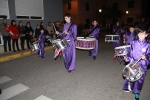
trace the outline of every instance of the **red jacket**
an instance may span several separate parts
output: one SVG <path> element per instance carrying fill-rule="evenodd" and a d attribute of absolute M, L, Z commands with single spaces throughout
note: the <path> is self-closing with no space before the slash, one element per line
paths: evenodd
<path fill-rule="evenodd" d="M 13 34 L 12 36 L 11 34 L 11 38 L 14 39 L 18 39 L 19 37 L 19 31 L 17 26 L 11 25 L 10 24 L 10 29 Z"/>

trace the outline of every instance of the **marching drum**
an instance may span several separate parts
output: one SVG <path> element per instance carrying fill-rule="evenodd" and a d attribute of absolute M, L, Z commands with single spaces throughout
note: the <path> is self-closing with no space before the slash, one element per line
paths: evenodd
<path fill-rule="evenodd" d="M 131 82 L 134 82 L 138 80 L 142 77 L 143 73 L 140 67 L 137 63 L 133 62 L 133 63 L 126 65 L 126 66 L 123 70 L 123 76 L 126 77 L 127 80 Z"/>
<path fill-rule="evenodd" d="M 127 53 L 127 51 L 130 47 L 130 45 L 127 45 L 123 46 L 115 47 L 115 55 L 118 56 L 125 56 Z"/>
<path fill-rule="evenodd" d="M 109 42 L 107 43 L 112 42 L 118 42 L 119 40 L 119 35 L 105 35 L 105 42 Z"/>
<path fill-rule="evenodd" d="M 76 48 L 79 49 L 90 50 L 95 48 L 95 43 L 96 45 L 95 40 L 96 39 L 92 38 L 86 37 L 88 38 L 81 37 L 77 37 L 77 40 L 75 42 Z"/>
<path fill-rule="evenodd" d="M 39 49 L 39 43 L 34 43 L 33 45 L 35 50 Z"/>
<path fill-rule="evenodd" d="M 30 47 L 31 47 L 31 51 L 35 51 L 39 49 L 39 43 L 33 42 L 35 43 L 32 43 Z"/>
<path fill-rule="evenodd" d="M 62 40 L 58 39 L 56 40 L 55 40 L 52 42 L 54 50 L 55 49 L 59 49 L 63 50 L 68 46 L 68 42 L 66 40 Z"/>

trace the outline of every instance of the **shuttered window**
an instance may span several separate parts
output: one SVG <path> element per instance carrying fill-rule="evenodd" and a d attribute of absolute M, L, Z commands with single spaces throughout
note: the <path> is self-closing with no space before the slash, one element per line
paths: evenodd
<path fill-rule="evenodd" d="M 42 8 L 44 8 L 43 4 L 43 0 L 15 0 L 15 5 L 16 15 L 17 19 L 44 19 L 44 9 Z"/>
<path fill-rule="evenodd" d="M 0 19 L 6 18 L 9 19 L 10 18 L 9 14 L 8 1 L 9 0 L 0 0 Z"/>

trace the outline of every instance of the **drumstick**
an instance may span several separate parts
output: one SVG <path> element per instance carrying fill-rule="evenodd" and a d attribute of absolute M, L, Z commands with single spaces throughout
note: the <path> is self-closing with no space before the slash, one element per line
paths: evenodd
<path fill-rule="evenodd" d="M 134 63 L 136 64 L 133 64 L 131 68 L 132 68 L 143 58 L 141 58 Z"/>
<path fill-rule="evenodd" d="M 51 24 L 53 25 L 55 31 L 56 33 L 56 29 L 54 23 Z"/>
<path fill-rule="evenodd" d="M 56 29 L 54 24 L 53 22 L 53 26 L 56 33 Z M 59 34 L 57 34 L 57 37 L 61 35 Z"/>

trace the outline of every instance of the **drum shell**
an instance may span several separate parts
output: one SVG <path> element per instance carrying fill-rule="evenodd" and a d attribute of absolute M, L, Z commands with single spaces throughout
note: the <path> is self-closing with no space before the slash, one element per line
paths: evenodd
<path fill-rule="evenodd" d="M 134 63 L 131 64 L 129 64 L 123 69 L 123 76 L 126 77 L 127 80 L 131 82 L 134 82 L 140 79 L 142 76 L 143 75 L 143 72 L 138 64 L 134 65 Z M 134 65 L 134 66 L 133 65 Z"/>
<path fill-rule="evenodd" d="M 105 42 L 119 42 L 120 37 L 118 36 L 120 35 L 105 35 Z"/>
<path fill-rule="evenodd" d="M 33 44 L 33 45 L 35 49 L 35 50 L 39 49 L 39 47 L 38 43 L 37 43 Z"/>
<path fill-rule="evenodd" d="M 127 45 L 123 46 L 115 47 L 114 51 L 115 49 L 115 55 L 118 56 L 125 56 L 127 53 L 130 47 L 130 45 Z"/>
<path fill-rule="evenodd" d="M 75 45 L 77 49 L 90 50 L 95 48 L 96 42 L 94 38 L 92 38 L 86 37 L 88 38 L 81 37 L 77 37 L 77 40 L 75 41 Z"/>
<path fill-rule="evenodd" d="M 64 50 L 67 46 L 68 48 L 68 42 L 65 40 L 55 40 L 53 44 L 53 48 L 55 49 L 59 49 Z"/>

